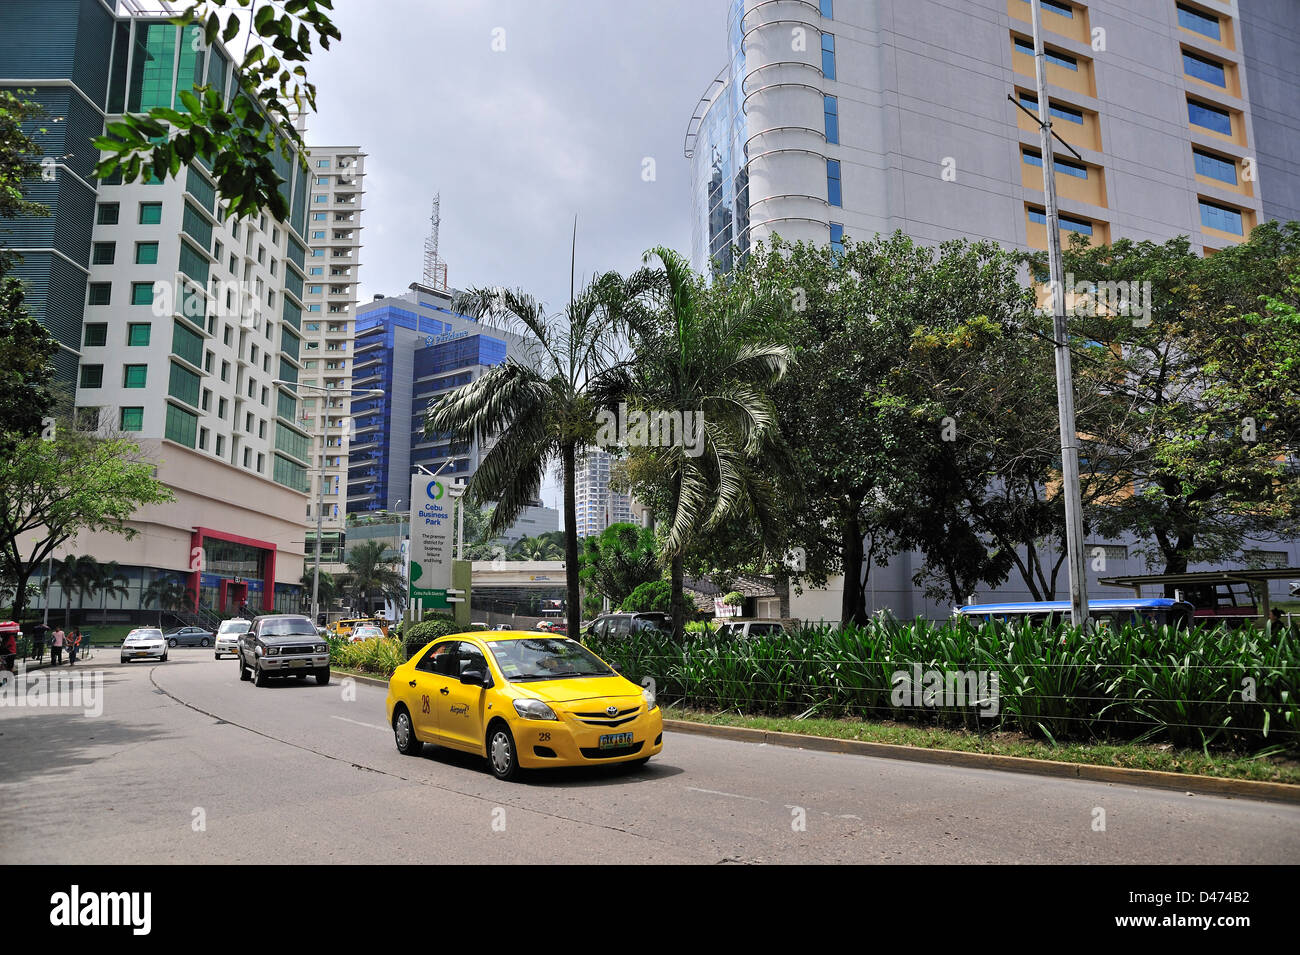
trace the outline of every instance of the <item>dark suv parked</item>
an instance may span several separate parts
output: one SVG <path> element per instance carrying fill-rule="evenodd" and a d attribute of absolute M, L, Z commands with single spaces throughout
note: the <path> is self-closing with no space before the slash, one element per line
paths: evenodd
<path fill-rule="evenodd" d="M 319 684 L 324 685 L 330 682 L 329 647 L 307 615 L 262 615 L 254 619 L 249 631 L 240 638 L 238 657 L 241 681 L 253 680 L 256 686 L 266 686 L 271 676 L 294 676 L 301 680 L 314 673 Z"/>

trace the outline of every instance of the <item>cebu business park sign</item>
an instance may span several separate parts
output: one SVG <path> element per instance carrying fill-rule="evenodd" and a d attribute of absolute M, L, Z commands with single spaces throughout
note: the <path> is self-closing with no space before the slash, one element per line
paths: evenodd
<path fill-rule="evenodd" d="M 425 609 L 450 607 L 447 597 L 452 580 L 453 512 L 453 499 L 443 481 L 425 476 L 417 476 L 412 479 L 411 489 L 409 598 L 413 601 L 423 600 Z"/>

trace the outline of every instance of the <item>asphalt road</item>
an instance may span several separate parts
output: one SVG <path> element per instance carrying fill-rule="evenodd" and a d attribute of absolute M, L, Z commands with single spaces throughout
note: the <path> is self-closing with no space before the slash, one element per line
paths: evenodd
<path fill-rule="evenodd" d="M 103 672 L 103 713 L 89 716 L 80 709 L 0 705 L 0 863 L 530 863 L 534 862 L 777 863 L 785 862 L 1000 863 L 1294 863 L 1300 860 L 1300 806 L 913 763 L 666 734 L 664 752 L 642 769 L 554 770 L 514 784 L 495 781 L 480 760 L 429 746 L 421 759 L 400 756 L 384 724 L 383 689 L 363 684 L 283 683 L 260 689 L 238 680 L 234 660 L 213 661 L 210 650 L 173 650 L 167 664 L 89 662 Z"/>

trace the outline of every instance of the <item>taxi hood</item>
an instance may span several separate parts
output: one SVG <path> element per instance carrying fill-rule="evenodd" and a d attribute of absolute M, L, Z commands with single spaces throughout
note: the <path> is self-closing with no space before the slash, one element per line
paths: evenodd
<path fill-rule="evenodd" d="M 548 703 L 564 704 L 599 698 L 620 697 L 639 697 L 643 689 L 620 675 L 605 677 L 560 678 L 552 680 L 509 683 L 520 694 L 538 699 Z"/>

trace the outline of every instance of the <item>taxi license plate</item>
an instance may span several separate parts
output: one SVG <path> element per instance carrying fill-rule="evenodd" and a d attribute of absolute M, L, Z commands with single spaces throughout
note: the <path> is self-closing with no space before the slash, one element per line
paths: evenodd
<path fill-rule="evenodd" d="M 603 749 L 616 748 L 629 745 L 633 742 L 633 733 L 621 733 L 619 734 L 607 734 L 599 737 L 598 748 Z"/>

